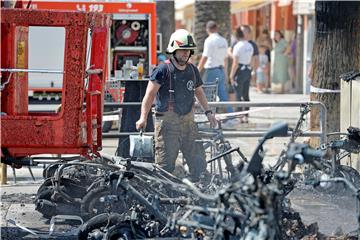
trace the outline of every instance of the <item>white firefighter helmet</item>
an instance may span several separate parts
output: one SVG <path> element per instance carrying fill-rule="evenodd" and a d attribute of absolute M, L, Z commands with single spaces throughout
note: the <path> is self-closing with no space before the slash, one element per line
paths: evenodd
<path fill-rule="evenodd" d="M 169 43 L 167 49 L 167 53 L 174 53 L 176 50 L 180 49 L 195 50 L 196 48 L 196 44 L 192 35 L 191 34 L 191 33 L 184 29 L 178 29 L 171 35 Z"/>

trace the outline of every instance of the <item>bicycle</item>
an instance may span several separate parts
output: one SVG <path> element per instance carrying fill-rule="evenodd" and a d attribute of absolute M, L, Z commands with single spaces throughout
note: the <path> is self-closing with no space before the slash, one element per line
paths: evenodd
<path fill-rule="evenodd" d="M 283 168 L 287 160 L 286 155 L 286 151 L 290 144 L 294 143 L 297 138 L 298 137 L 302 135 L 302 133 L 301 129 L 306 119 L 305 118 L 305 117 L 311 110 L 312 105 L 310 104 L 302 104 L 300 107 L 300 116 L 294 128 L 293 130 L 292 128 L 290 139 L 287 145 L 287 148 L 286 148 L 282 150 L 278 159 L 274 166 L 270 169 L 275 171 L 280 170 Z"/>
<path fill-rule="evenodd" d="M 205 151 L 206 152 L 210 152 L 210 159 L 206 161 L 210 166 L 210 173 L 214 174 L 215 173 L 219 173 L 220 179 L 224 180 L 225 178 L 223 172 L 224 169 L 227 174 L 227 180 L 231 180 L 232 176 L 236 174 L 237 170 L 233 163 L 231 153 L 237 152 L 240 157 L 240 161 L 248 162 L 247 158 L 241 151 L 239 147 L 233 148 L 230 143 L 225 137 L 222 130 L 220 121 L 219 120 L 217 128 L 199 128 L 199 134 L 203 140 L 199 140 L 196 142 L 201 142 Z M 221 161 L 224 160 L 225 164 L 225 169 Z M 216 162 L 217 164 L 217 171 L 216 171 Z"/>
<path fill-rule="evenodd" d="M 360 187 L 360 175 L 357 170 L 356 170 L 350 166 L 342 165 L 340 160 L 347 156 L 348 156 L 352 153 L 360 153 L 360 128 L 348 127 L 348 133 L 329 133 L 328 136 L 341 135 L 345 135 L 346 137 L 342 139 L 338 140 L 334 140 L 327 143 L 321 145 L 319 149 L 325 152 L 329 150 L 331 153 L 331 158 L 322 158 L 321 165 L 318 169 L 310 168 L 306 168 L 304 174 L 306 179 L 317 177 L 322 175 L 326 175 L 330 177 L 342 177 L 348 180 L 353 183 L 356 187 Z M 339 188 L 339 185 L 330 184 L 329 186 L 316 188 L 315 189 L 329 193 L 337 193 L 341 192 L 346 193 L 345 188 Z"/>

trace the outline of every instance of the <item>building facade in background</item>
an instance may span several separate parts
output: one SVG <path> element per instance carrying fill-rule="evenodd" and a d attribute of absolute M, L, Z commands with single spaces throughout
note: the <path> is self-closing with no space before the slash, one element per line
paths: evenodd
<path fill-rule="evenodd" d="M 315 0 L 281 0 L 277 1 L 261 0 L 233 0 L 231 3 L 231 31 L 235 30 L 239 25 L 247 25 L 251 26 L 253 34 L 252 38 L 256 40 L 263 29 L 268 29 L 273 39 L 275 31 L 281 31 L 284 35 L 286 40 L 290 43 L 296 35 L 297 37 L 296 42 L 296 81 L 298 92 L 309 93 L 310 84 L 309 73 L 311 65 L 311 60 L 312 46 L 314 38 L 314 28 Z M 186 0 L 175 4 L 176 10 L 175 16 L 176 24 L 176 28 L 184 28 L 190 31 L 194 32 L 194 0 Z"/>

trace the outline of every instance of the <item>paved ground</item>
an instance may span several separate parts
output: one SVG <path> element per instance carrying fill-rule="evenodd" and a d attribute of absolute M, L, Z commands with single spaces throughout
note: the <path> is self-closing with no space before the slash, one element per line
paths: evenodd
<path fill-rule="evenodd" d="M 45 231 L 48 230 L 49 222 L 42 218 L 40 214 L 35 211 L 33 202 L 37 190 L 42 181 L 42 167 L 32 167 L 36 179 L 33 181 L 30 176 L 29 171 L 25 168 L 16 171 L 17 177 L 17 182 L 15 185 L 11 170 L 12 169 L 8 169 L 8 185 L 1 187 L 1 239 L 31 239 L 32 235 L 21 231 L 6 221 L 10 219 L 15 221 L 24 226 Z M 300 187 L 300 189 L 296 190 L 291 193 L 292 206 L 300 213 L 305 223 L 309 224 L 313 222 L 318 222 L 321 231 L 327 234 L 332 234 L 339 226 L 345 233 L 356 229 L 356 217 L 355 204 L 352 198 L 347 196 L 332 196 L 308 189 L 308 187 Z M 290 126 L 294 126 L 299 115 L 299 108 L 259 108 L 256 112 L 250 113 L 249 124 L 239 124 L 227 131 L 238 130 L 265 130 L 270 127 L 272 123 L 281 120 L 288 122 Z M 277 95 L 265 94 L 259 94 L 252 90 L 251 95 L 252 101 L 308 101 L 310 97 L 306 95 L 288 94 Z M 266 155 L 266 160 L 265 164 L 269 164 L 273 163 L 280 152 L 286 144 L 287 138 L 276 138 L 271 140 L 265 145 Z M 244 138 L 242 137 L 229 139 L 233 146 L 239 146 L 242 152 L 249 158 L 252 154 L 259 138 Z M 118 141 L 106 139 L 103 143 L 104 148 L 103 152 L 114 154 Z M 305 125 L 303 129 L 307 129 L 309 125 Z M 304 141 L 301 137 L 299 140 Z"/>

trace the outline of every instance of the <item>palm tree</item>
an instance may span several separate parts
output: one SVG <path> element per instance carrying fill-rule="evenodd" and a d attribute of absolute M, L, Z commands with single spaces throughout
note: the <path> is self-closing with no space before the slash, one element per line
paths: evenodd
<path fill-rule="evenodd" d="M 215 21 L 218 25 L 219 29 L 219 33 L 229 41 L 230 41 L 231 31 L 231 26 L 230 15 L 231 17 L 230 8 L 230 0 L 220 1 L 215 1 L 195 0 L 195 6 L 194 33 L 197 45 L 198 45 L 197 54 L 201 54 L 203 50 L 204 39 L 205 40 L 207 36 L 206 29 L 206 23 L 211 20 Z"/>
<path fill-rule="evenodd" d="M 174 1 L 157 1 L 156 5 L 157 19 L 157 32 L 162 34 L 162 50 L 161 48 L 162 53 L 165 53 L 167 45 L 171 35 L 175 30 L 175 10 Z"/>
<path fill-rule="evenodd" d="M 316 15 L 315 30 L 315 39 L 312 56 L 313 60 L 312 67 L 313 67 L 312 86 L 323 89 L 335 90 L 339 90 L 341 85 L 339 76 L 343 73 L 360 68 L 360 31 L 357 30 L 360 25 L 360 2 L 356 1 L 316 1 L 315 6 Z M 311 93 L 311 100 L 323 102 L 327 108 L 327 132 L 338 132 L 340 128 L 340 93 Z M 313 112 L 311 119 L 311 124 L 313 129 L 318 129 L 318 126 L 314 126 L 318 121 L 319 116 L 318 112 Z"/>

